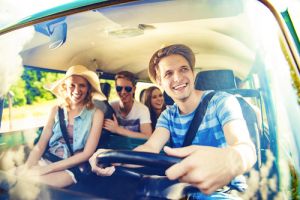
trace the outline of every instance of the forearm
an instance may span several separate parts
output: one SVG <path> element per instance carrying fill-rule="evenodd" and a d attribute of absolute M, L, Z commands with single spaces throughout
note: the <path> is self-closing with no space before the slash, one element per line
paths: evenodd
<path fill-rule="evenodd" d="M 246 142 L 244 143 L 240 143 L 229 147 L 230 152 L 229 154 L 232 161 L 232 165 L 236 175 L 239 175 L 244 173 L 251 169 L 255 163 L 257 159 L 255 147 L 252 142 Z"/>
<path fill-rule="evenodd" d="M 159 153 L 162 149 L 169 139 L 170 135 L 168 131 L 164 128 L 157 128 L 153 133 L 149 139 L 148 138 L 147 142 L 142 145 L 139 146 L 134 149 L 136 151 L 143 151 L 148 152 Z"/>
<path fill-rule="evenodd" d="M 38 162 L 41 158 L 45 150 L 45 148 L 39 147 L 37 144 L 30 153 L 30 154 L 25 164 L 25 166 L 29 168 L 33 166 L 38 164 Z"/>
<path fill-rule="evenodd" d="M 92 156 L 92 154 L 88 154 L 81 152 L 79 153 L 74 155 L 66 159 L 61 160 L 61 161 L 50 163 L 52 164 L 48 165 L 48 173 L 54 173 L 52 172 L 62 171 L 73 167 L 79 165 L 79 164 L 89 160 L 88 159 Z"/>
<path fill-rule="evenodd" d="M 134 151 L 146 152 L 159 153 L 160 151 L 160 149 L 158 149 L 146 143 L 144 144 L 139 146 L 134 149 Z"/>

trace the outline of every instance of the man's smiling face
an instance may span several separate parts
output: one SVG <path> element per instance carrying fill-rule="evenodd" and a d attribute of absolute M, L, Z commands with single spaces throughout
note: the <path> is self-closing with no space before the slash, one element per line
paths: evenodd
<path fill-rule="evenodd" d="M 159 77 L 158 82 L 163 88 L 166 92 L 175 102 L 178 101 L 185 101 L 191 94 L 194 88 L 194 74 L 188 62 L 184 57 L 180 55 L 174 54 L 175 55 L 170 55 L 161 59 L 158 65 L 159 73 Z"/>

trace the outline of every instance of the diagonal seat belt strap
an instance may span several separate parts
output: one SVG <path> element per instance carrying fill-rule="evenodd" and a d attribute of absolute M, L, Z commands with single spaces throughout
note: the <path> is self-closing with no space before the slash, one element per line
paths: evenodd
<path fill-rule="evenodd" d="M 195 113 L 193 119 L 189 128 L 185 136 L 185 139 L 183 144 L 182 147 L 185 147 L 191 145 L 195 137 L 199 127 L 202 121 L 207 109 L 208 104 L 213 96 L 215 95 L 215 91 L 208 93 L 199 104 L 195 111 Z"/>

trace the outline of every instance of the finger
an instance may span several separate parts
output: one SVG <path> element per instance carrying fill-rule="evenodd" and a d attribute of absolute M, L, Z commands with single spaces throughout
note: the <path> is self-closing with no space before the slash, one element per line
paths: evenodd
<path fill-rule="evenodd" d="M 113 167 L 107 167 L 105 168 L 98 168 L 97 173 L 97 175 L 104 176 L 108 176 L 112 175 L 112 174 L 115 170 L 115 168 Z"/>
<path fill-rule="evenodd" d="M 191 184 L 194 186 L 198 188 L 201 192 L 202 193 L 206 195 L 210 195 L 211 194 L 219 188 L 212 187 L 210 186 L 206 186 L 202 183 L 198 183 L 196 184 Z"/>
<path fill-rule="evenodd" d="M 89 160 L 89 164 L 90 163 L 92 167 L 95 166 L 96 166 L 97 160 L 97 156 L 102 153 L 108 151 L 112 149 L 98 149 L 92 156 Z"/>
<path fill-rule="evenodd" d="M 109 176 L 112 175 L 115 171 L 115 167 L 110 167 L 108 171 Z"/>
<path fill-rule="evenodd" d="M 108 129 L 109 129 L 110 126 L 108 125 L 110 124 L 104 123 L 103 128 Z"/>
<path fill-rule="evenodd" d="M 167 155 L 179 157 L 185 157 L 189 155 L 196 150 L 199 149 L 200 146 L 191 146 L 180 148 L 171 148 L 167 146 L 166 147 L 165 145 L 164 150 Z"/>
<path fill-rule="evenodd" d="M 117 119 L 114 113 L 113 116 L 113 120 L 116 121 L 117 121 Z"/>
<path fill-rule="evenodd" d="M 165 173 L 168 178 L 168 179 L 173 180 L 179 179 L 179 178 L 183 176 L 188 172 L 187 169 L 184 164 L 183 165 L 181 161 L 180 163 L 178 163 L 174 165 L 167 169 Z"/>
<path fill-rule="evenodd" d="M 93 170 L 94 167 L 95 169 L 96 163 L 96 156 L 98 155 L 97 152 L 93 154 L 91 158 L 90 156 L 89 162 Z"/>
<path fill-rule="evenodd" d="M 106 121 L 105 120 L 104 125 L 109 126 L 109 125 L 113 124 L 113 121 Z"/>
<path fill-rule="evenodd" d="M 106 119 L 105 118 L 104 123 L 113 123 L 114 121 L 110 119 Z"/>
<path fill-rule="evenodd" d="M 201 183 L 206 181 L 204 177 L 203 177 L 201 172 L 200 171 L 200 170 L 193 169 L 191 170 L 187 173 L 179 178 L 181 182 L 192 183 L 190 184 L 195 183 Z"/>

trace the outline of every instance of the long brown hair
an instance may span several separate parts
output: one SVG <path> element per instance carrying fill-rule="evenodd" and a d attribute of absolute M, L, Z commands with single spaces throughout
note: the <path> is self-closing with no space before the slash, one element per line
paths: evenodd
<path fill-rule="evenodd" d="M 150 114 L 152 125 L 152 127 L 153 131 L 157 122 L 157 120 L 159 116 L 155 111 L 155 110 L 152 105 L 151 103 L 152 95 L 153 91 L 156 89 L 160 91 L 160 89 L 159 88 L 155 86 L 152 86 L 148 88 L 144 91 L 143 97 L 142 99 L 144 104 L 149 108 Z M 166 105 L 164 101 L 164 104 L 163 104 L 161 112 L 166 109 Z"/>

